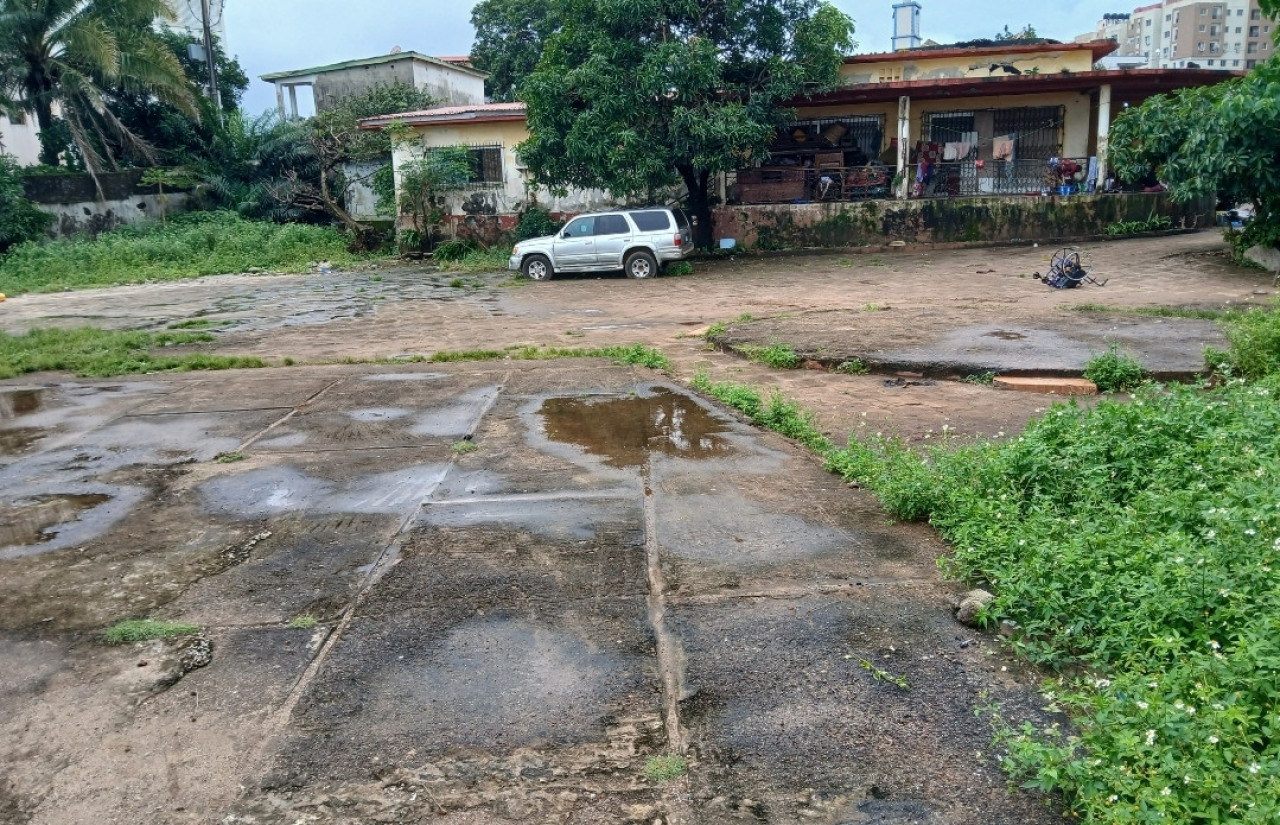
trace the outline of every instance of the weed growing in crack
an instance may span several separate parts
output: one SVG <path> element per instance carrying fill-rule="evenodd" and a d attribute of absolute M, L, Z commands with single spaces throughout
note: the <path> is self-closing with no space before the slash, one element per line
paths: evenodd
<path fill-rule="evenodd" d="M 476 452 L 479 448 L 477 444 L 472 441 L 466 440 L 456 442 L 451 445 L 452 452 L 458 455 L 462 455 Z"/>
<path fill-rule="evenodd" d="M 774 342 L 764 346 L 748 344 L 737 344 L 732 348 L 754 362 L 761 363 L 776 369 L 794 369 L 800 366 L 801 360 L 800 356 L 795 352 L 791 345 L 780 342 Z"/>
<path fill-rule="evenodd" d="M 294 629 L 312 629 L 318 624 L 318 620 L 315 616 L 308 614 L 303 614 L 294 618 L 288 623 L 288 627 Z"/>
<path fill-rule="evenodd" d="M 646 762 L 643 771 L 646 778 L 654 782 L 664 783 L 683 777 L 687 771 L 687 762 L 683 757 L 672 755 L 660 755 L 649 758 Z"/>
<path fill-rule="evenodd" d="M 996 376 L 995 371 L 987 371 L 981 373 L 973 374 L 964 376 L 960 379 L 962 383 L 987 386 L 992 385 Z"/>
<path fill-rule="evenodd" d="M 865 375 L 870 373 L 870 369 L 861 359 L 856 358 L 840 363 L 836 368 L 835 372 L 846 375 Z"/>

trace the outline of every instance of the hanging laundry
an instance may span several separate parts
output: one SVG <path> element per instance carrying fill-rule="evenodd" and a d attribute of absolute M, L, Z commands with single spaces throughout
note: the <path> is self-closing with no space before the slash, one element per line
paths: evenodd
<path fill-rule="evenodd" d="M 972 149 L 972 144 L 968 142 L 950 142 L 945 144 L 943 154 L 943 161 L 955 161 L 962 160 L 968 157 Z"/>
<path fill-rule="evenodd" d="M 993 159 L 1000 160 L 1011 161 L 1014 159 L 1015 147 L 1015 141 L 1013 136 L 1009 135 L 994 138 L 993 142 L 992 153 Z"/>
<path fill-rule="evenodd" d="M 1096 191 L 1099 174 L 1099 164 L 1097 156 L 1090 156 L 1088 163 L 1088 170 L 1086 176 L 1086 191 L 1091 193 Z"/>

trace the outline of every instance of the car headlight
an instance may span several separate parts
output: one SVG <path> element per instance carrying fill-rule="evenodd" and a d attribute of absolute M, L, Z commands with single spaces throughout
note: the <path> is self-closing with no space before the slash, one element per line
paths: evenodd
<path fill-rule="evenodd" d="M 519 247 L 517 246 L 513 248 L 512 252 L 512 256 L 518 256 L 519 252 Z"/>

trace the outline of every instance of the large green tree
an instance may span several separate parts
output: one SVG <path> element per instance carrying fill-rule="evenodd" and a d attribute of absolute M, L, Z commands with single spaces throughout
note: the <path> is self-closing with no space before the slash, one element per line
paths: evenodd
<path fill-rule="evenodd" d="M 1210 87 L 1185 89 L 1151 98 L 1141 106 L 1127 110 L 1118 117 L 1112 130 L 1110 161 L 1123 180 L 1139 180 L 1153 174 L 1170 187 L 1171 196 L 1181 200 L 1218 195 L 1256 206 L 1255 220 L 1243 238 L 1244 244 L 1261 243 L 1280 246 L 1280 57 L 1273 57 L 1242 78 L 1232 78 Z M 1263 12 L 1274 19 L 1280 15 L 1280 0 L 1259 0 Z M 1280 44 L 1280 27 L 1275 36 Z"/>
<path fill-rule="evenodd" d="M 483 0 L 472 9 L 471 20 L 477 35 L 470 55 L 474 66 L 489 73 L 487 92 L 494 101 L 514 101 L 518 85 L 534 70 L 541 56 L 544 42 L 558 27 L 552 0 Z"/>
<path fill-rule="evenodd" d="M 802 94 L 819 92 L 837 86 L 842 58 L 852 47 L 852 20 L 822 0 L 554 0 L 552 14 L 564 24 L 547 39 L 537 68 L 520 86 L 518 97 L 526 103 L 530 136 L 519 153 L 538 183 L 559 191 L 572 187 L 605 189 L 615 195 L 649 197 L 680 182 L 687 188 L 687 204 L 698 219 L 698 244 L 708 246 L 711 238 L 711 187 L 715 174 L 739 167 L 765 155 L 776 130 L 794 116 L 787 103 Z"/>
<path fill-rule="evenodd" d="M 93 170 L 115 162 L 105 138 L 109 136 L 145 154 L 147 148 L 107 106 L 106 90 L 119 86 L 148 94 L 195 117 L 194 97 L 180 63 L 153 30 L 153 21 L 173 15 L 165 0 L 0 0 L 0 61 L 12 69 L 6 76 L 9 94 L 25 112 L 34 115 L 42 131 L 54 130 L 55 112 L 59 112 L 86 164 Z M 40 161 L 57 166 L 57 147 L 47 141 Z"/>

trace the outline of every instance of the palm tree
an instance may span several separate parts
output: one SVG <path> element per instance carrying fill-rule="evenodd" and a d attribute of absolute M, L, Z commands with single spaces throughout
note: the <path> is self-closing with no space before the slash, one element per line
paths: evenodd
<path fill-rule="evenodd" d="M 65 121 L 72 139 L 91 172 L 116 163 L 111 148 L 113 139 L 149 157 L 148 147 L 115 117 L 106 104 L 103 90 L 114 86 L 148 94 L 195 117 L 194 93 L 179 61 L 153 33 L 153 21 L 173 16 L 166 0 L 0 0 L 0 60 L 11 69 L 0 78 L 9 88 L 0 89 L 0 99 L 12 98 L 23 111 L 34 115 L 42 133 L 52 128 L 56 114 Z M 48 165 L 58 165 L 58 148 L 46 141 L 39 160 Z"/>

